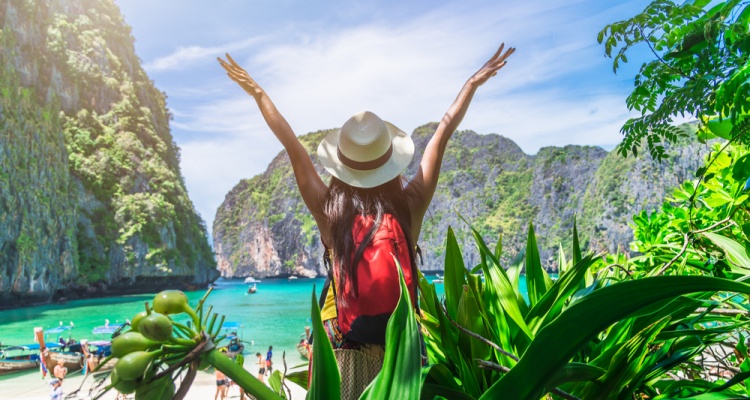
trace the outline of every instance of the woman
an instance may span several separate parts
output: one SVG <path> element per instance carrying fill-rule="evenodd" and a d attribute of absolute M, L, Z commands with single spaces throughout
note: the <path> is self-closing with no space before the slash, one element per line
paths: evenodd
<path fill-rule="evenodd" d="M 383 224 L 392 224 L 394 230 L 406 238 L 405 257 L 398 257 L 405 275 L 415 267 L 414 253 L 424 217 L 436 188 L 443 156 L 449 140 L 463 118 L 476 90 L 506 64 L 506 60 L 516 49 L 511 48 L 504 52 L 502 44 L 494 55 L 465 83 L 454 102 L 444 116 L 426 147 L 416 174 L 407 184 L 401 175 L 412 159 L 415 146 L 407 134 L 370 112 L 357 113 L 339 129 L 326 136 L 318 147 L 318 158 L 332 177 L 328 187 L 316 172 L 311 159 L 287 122 L 261 87 L 227 53 L 227 61 L 217 59 L 230 78 L 254 98 L 266 122 L 288 153 L 302 198 L 315 220 L 333 267 L 333 290 L 329 290 L 321 315 L 336 352 L 342 377 L 342 398 L 357 398 L 382 367 L 384 331 L 378 332 L 375 338 L 351 335 L 350 326 L 341 329 L 341 298 L 348 288 L 353 288 L 353 300 L 357 298 L 357 291 L 368 287 L 357 281 L 357 271 L 366 251 Z"/>

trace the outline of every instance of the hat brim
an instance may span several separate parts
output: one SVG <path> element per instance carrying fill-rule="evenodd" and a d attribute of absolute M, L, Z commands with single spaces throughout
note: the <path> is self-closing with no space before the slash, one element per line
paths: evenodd
<path fill-rule="evenodd" d="M 339 141 L 340 129 L 334 131 L 325 136 L 319 145 L 317 151 L 318 156 L 322 165 L 331 175 L 352 186 L 363 188 L 372 188 L 383 184 L 399 176 L 408 166 L 414 156 L 414 143 L 408 135 L 387 121 L 384 121 L 391 134 L 393 151 L 391 158 L 378 168 L 367 170 L 358 170 L 347 167 L 339 159 L 337 150 Z"/>

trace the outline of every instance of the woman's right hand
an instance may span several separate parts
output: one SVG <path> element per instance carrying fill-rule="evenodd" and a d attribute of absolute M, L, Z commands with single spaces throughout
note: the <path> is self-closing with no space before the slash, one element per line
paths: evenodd
<path fill-rule="evenodd" d="M 229 62 L 225 61 L 218 56 L 217 59 L 222 67 L 227 71 L 227 75 L 234 81 L 244 90 L 250 95 L 258 101 L 265 91 L 252 79 L 245 69 L 240 67 L 227 52 L 226 57 Z"/>

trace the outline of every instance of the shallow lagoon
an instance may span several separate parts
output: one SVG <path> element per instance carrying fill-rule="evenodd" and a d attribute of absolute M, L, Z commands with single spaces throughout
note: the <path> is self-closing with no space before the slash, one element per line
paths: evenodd
<path fill-rule="evenodd" d="M 239 334 L 246 343 L 245 354 L 265 353 L 270 345 L 274 345 L 274 359 L 279 364 L 282 352 L 286 351 L 287 364 L 291 367 L 304 362 L 295 347 L 305 327 L 310 325 L 310 312 L 312 291 L 314 284 L 318 293 L 323 286 L 325 278 L 288 280 L 284 279 L 264 280 L 257 285 L 257 294 L 246 294 L 248 286 L 241 280 L 218 280 L 207 302 L 217 311 L 226 315 L 226 321 L 236 321 L 242 324 Z M 33 343 L 33 327 L 43 327 L 47 330 L 61 324 L 68 325 L 73 321 L 72 337 L 77 340 L 86 339 L 107 339 L 91 333 L 94 327 L 104 325 L 107 318 L 111 324 L 120 324 L 144 309 L 144 303 L 153 299 L 154 294 L 144 294 L 70 301 L 66 304 L 51 304 L 0 311 L 0 342 L 4 345 L 13 345 Z M 193 307 L 206 291 L 186 292 Z M 443 284 L 436 284 L 438 295 L 443 295 Z M 176 321 L 188 320 L 177 316 Z M 49 336 L 48 341 L 58 340 Z"/>

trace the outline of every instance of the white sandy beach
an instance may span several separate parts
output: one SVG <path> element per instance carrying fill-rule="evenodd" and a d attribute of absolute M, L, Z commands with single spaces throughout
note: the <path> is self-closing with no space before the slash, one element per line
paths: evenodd
<path fill-rule="evenodd" d="M 42 381 L 40 372 L 35 371 L 0 380 L 0 399 L 17 400 L 49 400 L 51 389 L 48 383 L 50 380 L 49 376 Z M 215 376 L 213 372 L 199 371 L 185 399 L 196 400 L 208 400 L 213 399 L 216 392 Z M 66 396 L 79 388 L 84 379 L 80 371 L 69 374 L 63 384 L 63 390 Z M 292 393 L 292 400 L 301 400 L 305 398 L 306 390 L 291 382 L 286 382 Z M 81 391 L 76 399 L 91 399 L 88 390 L 95 381 L 90 376 L 85 382 Z M 233 384 L 228 391 L 228 399 L 239 399 L 239 387 Z M 117 394 L 112 391 L 103 396 L 103 400 L 114 400 Z M 251 366 L 245 368 L 256 377 L 257 367 Z M 130 394 L 127 398 L 133 400 L 135 396 Z"/>

